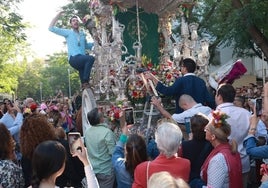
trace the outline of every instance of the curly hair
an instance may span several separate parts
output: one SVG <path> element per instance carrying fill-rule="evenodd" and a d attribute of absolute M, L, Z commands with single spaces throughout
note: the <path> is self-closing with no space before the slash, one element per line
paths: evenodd
<path fill-rule="evenodd" d="M 15 142 L 12 137 L 9 131 L 3 123 L 0 123 L 0 156 L 0 160 L 4 160 L 6 159 L 13 160 L 15 156 L 14 157 Z"/>
<path fill-rule="evenodd" d="M 48 140 L 55 140 L 56 138 L 55 132 L 53 126 L 49 124 L 47 118 L 41 114 L 32 114 L 25 118 L 25 119 L 21 128 L 20 133 L 20 143 L 21 151 L 22 155 L 26 157 L 31 160 L 33 152 L 37 145 L 42 142 Z"/>

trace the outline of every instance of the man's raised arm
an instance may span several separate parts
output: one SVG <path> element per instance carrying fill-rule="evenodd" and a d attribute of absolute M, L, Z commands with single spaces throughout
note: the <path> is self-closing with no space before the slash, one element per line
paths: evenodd
<path fill-rule="evenodd" d="M 57 13 L 57 14 L 52 20 L 49 26 L 49 28 L 53 27 L 53 25 L 54 27 L 57 22 L 59 18 L 63 13 L 65 11 L 61 11 Z"/>

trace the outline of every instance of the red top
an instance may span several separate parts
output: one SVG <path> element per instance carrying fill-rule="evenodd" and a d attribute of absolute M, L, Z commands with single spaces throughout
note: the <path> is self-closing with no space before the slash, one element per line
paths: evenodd
<path fill-rule="evenodd" d="M 160 154 L 157 158 L 149 163 L 148 178 L 149 179 L 152 174 L 157 172 L 166 171 L 170 173 L 174 178 L 181 178 L 187 182 L 188 182 L 189 178 L 190 170 L 190 161 L 187 159 L 179 157 L 175 157 L 167 158 L 164 155 Z M 147 186 L 147 167 L 148 161 L 147 161 L 138 165 L 135 170 L 134 175 L 134 183 L 132 184 L 132 188 L 146 188 Z"/>

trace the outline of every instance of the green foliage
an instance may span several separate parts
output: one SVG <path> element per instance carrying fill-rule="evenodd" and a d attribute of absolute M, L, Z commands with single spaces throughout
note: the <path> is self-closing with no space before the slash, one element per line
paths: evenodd
<path fill-rule="evenodd" d="M 48 64 L 48 66 L 44 71 L 43 69 L 42 73 L 45 78 L 49 78 L 49 81 L 48 81 L 52 87 L 52 91 L 55 93 L 56 93 L 60 90 L 66 95 L 64 96 L 68 96 L 68 68 L 70 69 L 67 58 L 67 54 L 63 53 L 57 53 L 52 56 L 49 56 L 49 59 L 47 60 Z"/>
<path fill-rule="evenodd" d="M 67 53 L 56 53 L 47 57 L 49 58 L 45 60 L 35 59 L 32 63 L 23 62 L 21 66 L 24 70 L 23 74 L 19 77 L 18 94 L 18 98 L 22 99 L 30 96 L 39 101 L 41 97 L 41 91 L 42 93 L 42 99 L 47 100 L 55 97 L 60 90 L 63 92 L 64 96 L 68 96 L 69 87 L 68 72 L 68 68 L 70 71 L 70 78 L 71 88 L 72 94 L 80 88 L 79 80 L 77 71 L 72 68 L 69 64 L 67 60 Z"/>
<path fill-rule="evenodd" d="M 20 2 L 20 0 L 11 0 L 7 1 L 3 0 L 0 0 L 0 55 L 1 53 L 0 60 L 0 65 L 1 65 L 5 62 L 10 61 L 12 62 L 14 57 L 16 57 L 16 52 L 20 50 L 21 46 L 24 42 L 26 40 L 26 36 L 24 32 L 26 26 L 22 21 L 22 17 L 15 12 L 16 10 L 16 4 Z"/>
<path fill-rule="evenodd" d="M 252 33 L 249 32 L 248 28 L 251 26 L 256 26 L 257 30 L 261 31 L 266 39 L 263 40 L 267 40 L 268 34 L 268 11 L 268 5 L 267 1 L 263 0 L 253 0 L 249 1 L 241 0 L 203 0 L 198 2 L 199 3 L 194 9 L 190 18 L 192 20 L 196 20 L 197 17 L 200 21 L 199 31 L 200 33 L 209 35 L 213 41 L 211 45 L 214 49 L 209 49 L 213 51 L 219 45 L 223 45 L 225 47 L 234 47 L 234 55 L 241 56 L 251 56 L 256 55 L 260 56 L 260 54 L 256 54 L 256 52 L 252 51 L 254 42 L 252 38 Z M 234 7 L 234 3 L 241 3 L 241 8 Z"/>
<path fill-rule="evenodd" d="M 59 19 L 58 23 L 56 24 L 60 27 L 68 27 L 70 18 L 74 15 L 77 15 L 82 20 L 85 15 L 90 13 L 89 7 L 89 3 L 88 0 L 83 0 L 75 1 L 70 0 L 70 4 L 66 4 L 68 5 L 62 7 L 62 8 L 65 12 Z"/>
<path fill-rule="evenodd" d="M 1 53 L 0 60 L 0 93 L 6 93 L 14 95 L 17 90 L 18 80 L 18 76 L 23 73 L 23 69 L 19 64 L 17 59 L 19 54 L 22 55 L 27 47 L 25 42 L 26 38 L 24 31 L 26 25 L 22 21 L 22 17 L 16 13 L 16 6 L 21 0 L 10 0 L 8 1 L 4 0 L 0 0 L 0 55 Z"/>
<path fill-rule="evenodd" d="M 21 63 L 22 70 L 23 69 L 24 70 L 22 74 L 21 73 L 18 79 L 19 81 L 17 92 L 17 97 L 21 99 L 25 99 L 27 97 L 32 97 L 36 99 L 39 99 L 40 93 L 39 95 L 40 80 L 41 76 L 40 74 L 40 70 L 43 66 L 43 61 L 39 59 L 34 60 L 32 63 L 28 63 L 26 59 Z"/>

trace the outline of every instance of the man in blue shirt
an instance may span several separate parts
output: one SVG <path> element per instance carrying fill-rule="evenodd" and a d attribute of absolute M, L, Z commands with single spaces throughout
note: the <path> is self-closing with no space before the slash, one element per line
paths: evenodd
<path fill-rule="evenodd" d="M 177 78 L 173 85 L 169 86 L 166 86 L 157 79 L 153 74 L 149 73 L 145 74 L 146 79 L 151 79 L 156 86 L 156 90 L 162 94 L 166 96 L 173 96 L 175 97 L 176 105 L 176 112 L 174 113 L 179 113 L 183 112 L 183 109 L 179 106 L 178 102 L 181 95 L 185 94 L 189 95 L 198 103 L 200 103 L 204 105 L 207 105 L 213 109 L 215 108 L 215 102 L 212 95 L 209 93 L 204 80 L 196 76 L 194 73 L 196 70 L 196 64 L 194 60 L 190 58 L 186 58 L 181 61 L 181 72 L 183 76 L 184 77 L 181 77 Z"/>
<path fill-rule="evenodd" d="M 93 56 L 87 55 L 86 54 L 86 49 L 90 49 L 93 47 L 93 43 L 88 43 L 86 39 L 86 35 L 83 31 L 79 29 L 79 20 L 77 16 L 72 16 L 70 20 L 71 29 L 67 29 L 61 28 L 55 26 L 60 16 L 62 15 L 63 11 L 60 11 L 51 22 L 49 26 L 49 31 L 50 31 L 58 35 L 65 37 L 67 45 L 68 51 L 68 60 L 71 66 L 75 69 L 79 71 L 79 75 L 82 86 L 82 89 L 89 87 L 89 82 L 90 74 L 94 61 L 95 60 Z"/>

